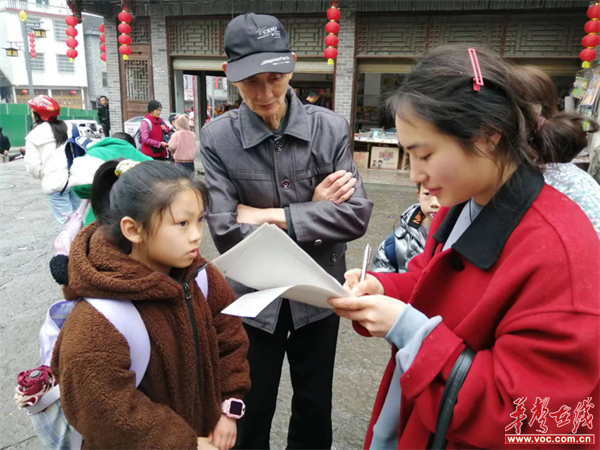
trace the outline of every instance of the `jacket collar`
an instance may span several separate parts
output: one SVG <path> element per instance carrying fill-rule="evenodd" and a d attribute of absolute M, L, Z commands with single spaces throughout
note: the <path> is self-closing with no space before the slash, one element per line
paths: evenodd
<path fill-rule="evenodd" d="M 544 185 L 544 179 L 542 175 L 531 169 L 521 166 L 483 209 L 473 222 L 456 242 L 452 245 L 452 249 L 464 257 L 481 270 L 489 270 L 498 259 L 507 240 L 539 194 Z M 437 230 L 433 237 L 436 242 L 443 243 L 447 240 L 466 202 L 451 208 Z"/>
<path fill-rule="evenodd" d="M 240 126 L 241 130 L 242 142 L 244 149 L 249 149 L 256 146 L 268 138 L 275 135 L 267 126 L 262 118 L 251 110 L 244 101 L 239 108 Z M 288 86 L 286 97 L 288 109 L 285 114 L 289 114 L 286 127 L 283 131 L 284 135 L 292 136 L 305 141 L 310 141 L 310 132 L 308 118 L 305 108 L 295 94 L 292 88 Z"/>

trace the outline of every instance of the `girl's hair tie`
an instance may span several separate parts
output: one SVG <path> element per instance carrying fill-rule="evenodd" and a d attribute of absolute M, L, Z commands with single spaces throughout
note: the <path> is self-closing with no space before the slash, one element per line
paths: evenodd
<path fill-rule="evenodd" d="M 537 130 L 535 130 L 539 133 L 543 127 L 546 121 L 546 118 L 542 116 L 540 116 L 537 121 Z"/>
<path fill-rule="evenodd" d="M 129 170 L 133 167 L 140 163 L 139 162 L 128 159 L 120 162 L 119 163 L 116 168 L 114 172 L 117 177 L 119 177 L 124 173 Z"/>

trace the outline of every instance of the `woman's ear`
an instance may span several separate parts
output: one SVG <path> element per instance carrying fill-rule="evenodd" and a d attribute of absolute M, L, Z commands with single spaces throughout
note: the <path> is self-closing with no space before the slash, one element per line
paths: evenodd
<path fill-rule="evenodd" d="M 120 226 L 123 236 L 133 244 L 138 244 L 142 243 L 143 239 L 143 231 L 141 225 L 129 216 L 121 218 Z"/>

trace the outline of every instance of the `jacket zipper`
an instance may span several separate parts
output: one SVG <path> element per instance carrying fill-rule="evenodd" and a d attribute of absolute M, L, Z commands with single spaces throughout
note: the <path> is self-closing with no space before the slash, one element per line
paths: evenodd
<path fill-rule="evenodd" d="M 198 331 L 192 306 L 191 301 L 192 298 L 189 287 L 189 281 L 196 278 L 197 274 L 202 270 L 206 269 L 206 264 L 197 269 L 192 276 L 185 282 L 181 283 L 185 294 L 185 299 L 188 312 L 193 335 L 196 360 L 197 384 L 196 382 L 199 398 L 201 393 L 200 388 L 202 381 L 200 370 L 200 349 L 198 335 Z"/>

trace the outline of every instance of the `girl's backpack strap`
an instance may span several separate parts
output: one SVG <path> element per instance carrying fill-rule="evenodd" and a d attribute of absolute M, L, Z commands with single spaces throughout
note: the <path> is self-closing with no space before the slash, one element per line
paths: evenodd
<path fill-rule="evenodd" d="M 102 299 L 89 299 L 84 299 L 107 318 L 126 339 L 130 347 L 131 363 L 131 368 L 136 374 L 136 387 L 138 387 L 142 380 L 149 364 L 151 348 L 150 343 L 150 339 L 145 325 L 137 309 L 130 301 L 126 301 Z"/>
<path fill-rule="evenodd" d="M 196 282 L 199 287 L 201 290 L 205 298 L 208 299 L 208 286 L 207 269 L 203 268 L 198 274 L 196 277 Z"/>

